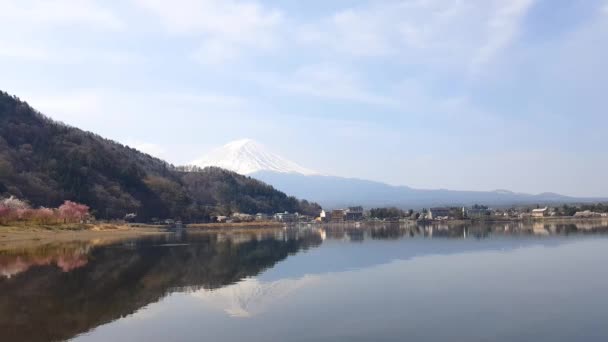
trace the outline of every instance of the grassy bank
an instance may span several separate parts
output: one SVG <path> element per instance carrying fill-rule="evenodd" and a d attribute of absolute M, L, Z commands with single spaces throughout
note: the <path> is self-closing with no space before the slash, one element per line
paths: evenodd
<path fill-rule="evenodd" d="M 132 225 L 101 223 L 93 224 L 69 224 L 47 225 L 16 224 L 4 226 L 0 226 L 0 250 L 22 246 L 26 246 L 64 241 L 116 241 L 150 235 L 167 234 L 166 230 L 158 226 L 144 225 Z"/>
<path fill-rule="evenodd" d="M 96 241 L 111 242 L 151 235 L 170 234 L 166 226 L 142 224 L 95 223 L 77 224 L 36 224 L 19 222 L 11 225 L 0 225 L 0 250 L 24 246 L 39 245 L 56 242 L 79 241 Z M 277 222 L 243 222 L 241 223 L 223 223 L 191 224 L 186 227 L 192 232 L 214 232 L 226 230 L 231 232 L 240 231 L 254 231 L 258 232 L 261 230 L 282 228 L 284 224 Z"/>

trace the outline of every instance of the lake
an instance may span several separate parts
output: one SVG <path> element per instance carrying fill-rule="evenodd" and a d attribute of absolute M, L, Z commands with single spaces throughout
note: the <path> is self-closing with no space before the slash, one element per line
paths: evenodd
<path fill-rule="evenodd" d="M 91 341 L 337 341 L 608 341 L 608 273 L 608 222 L 524 224 L 519 223 L 410 226 L 388 225 L 373 228 L 339 227 L 310 227 L 234 233 L 197 233 L 181 231 L 175 234 L 104 244 L 97 241 L 80 241 L 44 244 L 0 252 L 0 341 L 37 341 L 60 340 Z"/>

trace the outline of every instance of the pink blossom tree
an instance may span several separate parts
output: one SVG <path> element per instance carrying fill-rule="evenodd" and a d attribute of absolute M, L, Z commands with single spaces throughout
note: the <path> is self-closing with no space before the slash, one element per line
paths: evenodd
<path fill-rule="evenodd" d="M 81 222 L 86 219 L 89 215 L 89 207 L 85 205 L 70 201 L 66 201 L 58 209 L 59 216 L 63 219 L 65 223 L 70 223 Z"/>
<path fill-rule="evenodd" d="M 89 216 L 89 207 L 85 205 L 70 201 L 66 201 L 56 210 L 59 212 L 59 216 L 62 218 L 65 223 L 81 222 Z"/>
<path fill-rule="evenodd" d="M 85 205 L 70 201 L 66 201 L 57 209 L 44 208 L 32 209 L 26 202 L 11 196 L 10 198 L 0 199 L 0 224 L 7 224 L 20 221 L 29 223 L 34 222 L 42 224 L 51 224 L 60 222 L 71 223 L 81 222 L 89 217 L 89 207 Z"/>
<path fill-rule="evenodd" d="M 6 224 L 9 222 L 10 218 L 11 211 L 10 208 L 7 207 L 2 204 L 0 204 L 0 224 Z"/>
<path fill-rule="evenodd" d="M 57 216 L 55 211 L 51 209 L 42 207 L 44 208 L 40 208 L 33 211 L 31 219 L 39 223 L 44 224 L 48 224 L 53 223 L 57 221 Z"/>
<path fill-rule="evenodd" d="M 15 221 L 27 216 L 29 209 L 29 205 L 24 201 L 18 199 L 12 196 L 4 199 L 0 199 L 0 223 L 5 224 L 10 222 Z"/>

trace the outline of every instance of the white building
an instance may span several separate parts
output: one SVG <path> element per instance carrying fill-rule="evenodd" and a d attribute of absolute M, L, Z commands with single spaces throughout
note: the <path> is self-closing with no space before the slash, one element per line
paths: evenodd
<path fill-rule="evenodd" d="M 533 209 L 532 212 L 532 217 L 543 217 L 548 216 L 548 207 L 544 207 L 546 208 L 541 208 Z"/>

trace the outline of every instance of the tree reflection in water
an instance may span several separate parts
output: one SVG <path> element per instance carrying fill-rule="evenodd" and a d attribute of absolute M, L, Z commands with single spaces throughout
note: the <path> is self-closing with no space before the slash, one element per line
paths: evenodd
<path fill-rule="evenodd" d="M 0 266 L 6 276 L 0 277 L 0 341 L 33 341 L 64 340 L 103 324 L 132 313 L 144 306 L 157 301 L 169 293 L 186 289 L 212 289 L 235 283 L 246 277 L 254 276 L 300 250 L 318 246 L 322 241 L 319 232 L 314 230 L 291 232 L 283 230 L 273 233 L 232 234 L 187 234 L 176 239 L 172 236 L 141 239 L 103 247 L 92 247 L 84 243 L 48 246 L 31 251 L 20 251 L 16 256 L 9 253 L 0 254 Z"/>

